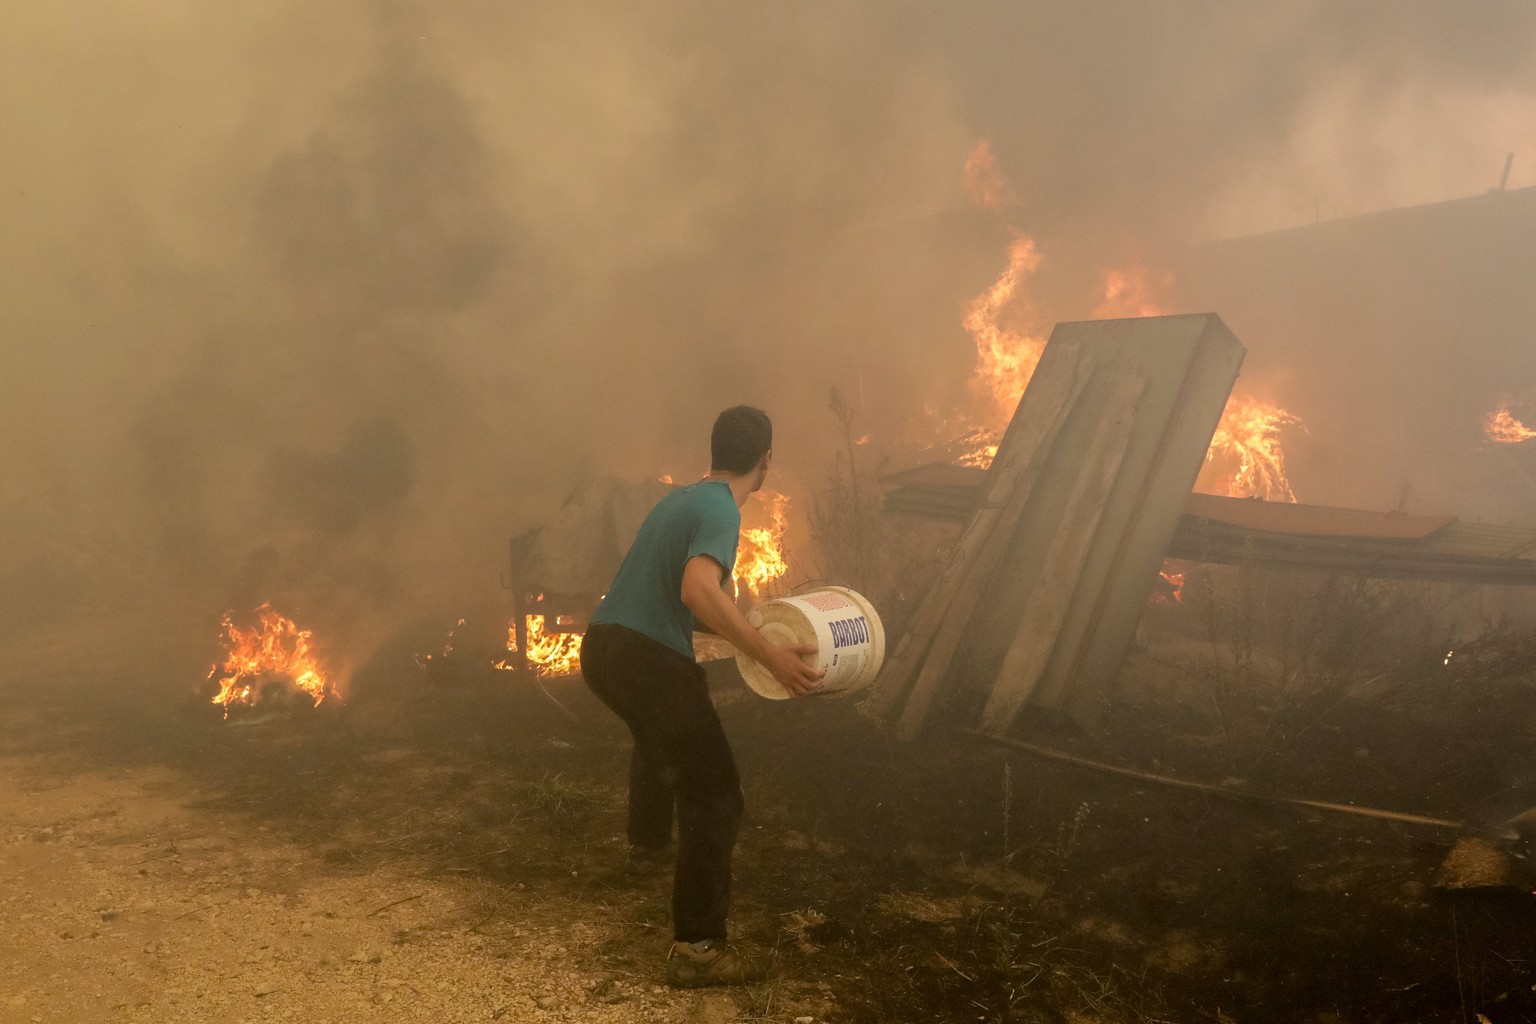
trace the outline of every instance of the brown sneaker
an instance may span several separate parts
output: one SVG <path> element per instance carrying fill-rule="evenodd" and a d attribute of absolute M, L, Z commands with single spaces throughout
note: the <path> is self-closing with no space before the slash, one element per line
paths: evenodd
<path fill-rule="evenodd" d="M 749 958 L 733 945 L 721 940 L 706 940 L 696 943 L 675 942 L 669 952 L 667 962 L 667 983 L 673 987 L 686 988 L 744 985 L 762 981 L 768 974 L 767 964 Z"/>

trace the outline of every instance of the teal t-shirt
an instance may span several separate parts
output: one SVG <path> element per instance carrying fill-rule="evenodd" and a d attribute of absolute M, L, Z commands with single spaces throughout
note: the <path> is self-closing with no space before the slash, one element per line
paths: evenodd
<path fill-rule="evenodd" d="M 694 556 L 708 555 L 722 566 L 728 579 L 734 568 L 740 527 L 740 513 L 727 482 L 712 479 L 679 489 L 665 496 L 648 514 L 591 622 L 621 625 L 644 635 L 692 659 L 695 618 L 681 600 L 681 584 L 685 564 Z"/>

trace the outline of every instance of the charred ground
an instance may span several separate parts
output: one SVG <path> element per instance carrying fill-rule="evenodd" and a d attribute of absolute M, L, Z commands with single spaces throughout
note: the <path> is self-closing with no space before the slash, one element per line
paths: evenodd
<path fill-rule="evenodd" d="M 741 1019 L 1102 1021 L 1536 1019 L 1531 990 L 1536 899 L 1517 887 L 1448 894 L 1430 884 L 1456 836 L 1441 831 L 1202 796 L 1047 762 L 943 730 L 918 745 L 896 745 L 850 701 L 765 702 L 750 695 L 725 665 L 710 674 L 747 788 L 748 816 L 738 857 L 736 926 L 744 938 L 779 951 L 780 980 L 734 996 Z M 348 702 L 258 722 L 225 721 L 166 680 L 197 677 L 192 647 L 134 653 L 128 640 L 89 684 L 63 667 L 81 660 L 59 632 L 52 646 L 23 645 L 6 693 L 5 749 L 60 770 L 117 765 L 166 766 L 190 780 L 207 812 L 239 815 L 307 848 L 339 875 L 395 865 L 471 887 L 470 925 L 493 941 L 525 922 L 600 917 L 607 928 L 575 953 L 592 968 L 644 983 L 656 979 L 668 935 L 668 880 L 631 881 L 619 871 L 628 736 L 577 680 L 532 682 L 468 664 L 421 670 L 402 641 L 358 674 Z M 1355 623 L 1356 644 L 1313 659 L 1284 690 L 1267 686 L 1260 668 L 1276 649 L 1256 635 L 1246 670 L 1240 645 L 1170 629 L 1133 656 L 1107 729 L 1093 740 L 1059 724 L 1034 723 L 1025 736 L 1086 757 L 1187 778 L 1494 824 L 1536 802 L 1536 696 L 1528 687 L 1524 633 L 1489 631 L 1478 672 L 1447 678 L 1448 666 L 1425 664 L 1435 636 L 1381 664 L 1388 631 Z M 1354 610 L 1398 598 L 1378 589 L 1345 595 Z M 1357 685 L 1386 671 L 1399 685 L 1365 694 Z"/>

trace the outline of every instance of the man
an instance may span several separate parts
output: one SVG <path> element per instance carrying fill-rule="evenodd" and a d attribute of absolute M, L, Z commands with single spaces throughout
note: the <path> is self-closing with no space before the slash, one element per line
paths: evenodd
<path fill-rule="evenodd" d="M 727 942 L 732 855 L 744 802 L 734 759 L 693 652 L 692 635 L 697 619 L 765 666 L 794 697 L 816 690 L 822 674 L 803 660 L 815 647 L 773 647 L 749 624 L 725 589 L 735 564 L 742 504 L 762 486 L 772 459 L 772 427 L 765 412 L 742 405 L 719 414 L 711 435 L 711 472 L 702 481 L 668 494 L 646 517 L 584 639 L 581 653 L 584 678 L 595 694 L 627 723 L 633 735 L 628 820 L 631 864 L 662 864 L 670 847 L 674 809 L 678 826 L 673 895 L 674 942 L 667 957 L 667 981 L 677 987 L 741 984 L 760 979 L 766 971 Z"/>

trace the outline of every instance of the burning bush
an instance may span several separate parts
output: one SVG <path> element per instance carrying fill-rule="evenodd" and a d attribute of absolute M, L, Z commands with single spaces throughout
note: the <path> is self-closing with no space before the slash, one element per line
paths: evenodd
<path fill-rule="evenodd" d="M 222 619 L 224 659 L 210 670 L 209 679 L 214 681 L 218 689 L 211 702 L 223 708 L 226 719 L 235 707 L 249 707 L 299 694 L 313 706 L 318 706 L 329 697 L 337 697 L 336 687 L 326 673 L 313 649 L 313 635 L 270 607 L 270 603 L 264 603 L 255 611 L 256 625 L 247 628 L 235 624 L 233 612 L 226 612 Z"/>

